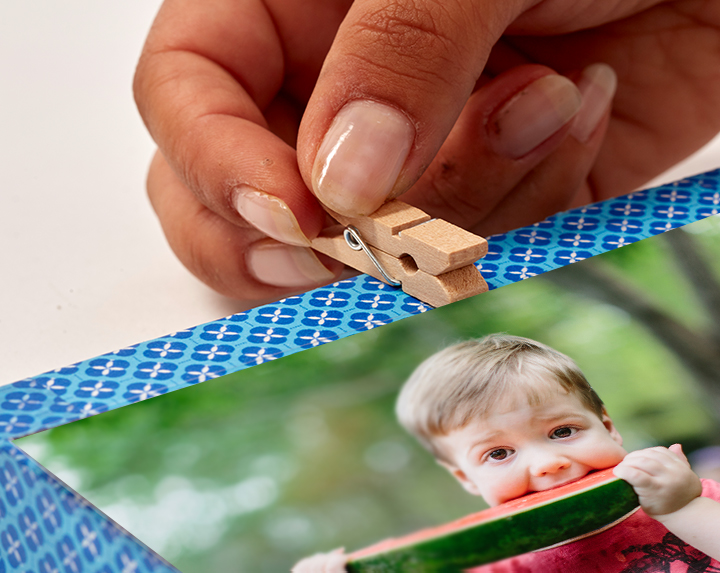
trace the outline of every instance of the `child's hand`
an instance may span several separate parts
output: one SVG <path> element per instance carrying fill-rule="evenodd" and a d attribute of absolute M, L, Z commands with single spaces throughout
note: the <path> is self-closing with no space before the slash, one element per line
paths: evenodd
<path fill-rule="evenodd" d="M 656 447 L 630 452 L 614 470 L 616 476 L 630 483 L 639 497 L 641 506 L 648 515 L 662 521 L 662 517 L 681 509 L 694 499 L 701 495 L 702 489 L 700 479 L 692 470 L 679 444 L 675 444 L 669 448 Z"/>
<path fill-rule="evenodd" d="M 328 553 L 320 553 L 304 559 L 297 563 L 291 570 L 292 573 L 345 573 L 345 565 L 347 561 L 347 557 L 344 553 L 344 549 L 340 548 Z"/>

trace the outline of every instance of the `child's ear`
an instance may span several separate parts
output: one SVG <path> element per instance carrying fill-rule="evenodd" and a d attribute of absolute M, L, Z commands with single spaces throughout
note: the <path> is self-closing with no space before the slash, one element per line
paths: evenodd
<path fill-rule="evenodd" d="M 603 424 L 610 434 L 613 440 L 615 440 L 621 447 L 623 442 L 622 437 L 618 431 L 615 427 L 604 406 L 603 405 L 602 414 L 602 420 Z"/>
<path fill-rule="evenodd" d="M 481 495 L 481 494 L 474 482 L 468 479 L 467 475 L 460 469 L 447 462 L 441 460 L 437 460 L 437 463 L 449 471 L 466 491 L 473 495 Z"/>

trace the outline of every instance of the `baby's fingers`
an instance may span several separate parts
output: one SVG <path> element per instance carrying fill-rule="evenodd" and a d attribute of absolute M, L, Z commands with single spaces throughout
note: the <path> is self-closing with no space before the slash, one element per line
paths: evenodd
<path fill-rule="evenodd" d="M 622 463 L 630 464 L 640 468 L 653 475 L 658 475 L 663 472 L 670 470 L 689 467 L 687 460 L 682 452 L 680 445 L 677 444 L 668 448 L 658 446 L 632 452 L 626 456 Z"/>
<path fill-rule="evenodd" d="M 614 470 L 615 475 L 631 484 L 638 496 L 642 507 L 648 515 L 655 516 L 667 515 L 683 507 L 690 501 L 701 494 L 702 488 L 699 478 L 694 474 L 688 464 L 675 453 L 667 448 L 657 447 L 629 453 Z"/>
<path fill-rule="evenodd" d="M 227 296 L 242 300 L 247 308 L 332 281 L 342 270 L 342 264 L 320 255 L 322 262 L 310 248 L 284 244 L 273 240 L 248 223 L 233 224 L 203 205 L 172 171 L 159 152 L 152 162 L 148 178 L 148 194 L 161 223 L 169 244 L 182 263 L 196 276 L 210 287 Z"/>
<path fill-rule="evenodd" d="M 653 477 L 645 471 L 631 464 L 624 461 L 614 468 L 613 472 L 615 476 L 626 481 L 636 489 L 643 489 L 651 486 Z"/>
<path fill-rule="evenodd" d="M 670 453 L 664 448 L 651 448 L 647 449 L 635 451 L 628 454 L 620 464 L 615 468 L 614 472 L 616 476 L 627 481 L 639 491 L 646 488 L 653 487 L 655 479 L 660 476 L 664 475 L 672 464 L 673 460 L 668 458 L 664 453 Z"/>
<path fill-rule="evenodd" d="M 673 444 L 667 449 L 671 452 L 676 456 L 688 466 L 690 466 L 690 463 L 684 453 L 681 444 Z"/>
<path fill-rule="evenodd" d="M 616 476 L 627 481 L 637 488 L 644 488 L 652 486 L 654 479 L 664 474 L 679 460 L 665 448 L 661 447 L 656 447 L 635 451 L 628 454 L 619 465 L 615 468 L 614 472 Z"/>

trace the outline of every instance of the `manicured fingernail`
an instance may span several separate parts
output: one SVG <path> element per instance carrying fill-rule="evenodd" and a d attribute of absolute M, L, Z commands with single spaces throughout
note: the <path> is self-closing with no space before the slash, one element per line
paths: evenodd
<path fill-rule="evenodd" d="M 283 244 L 272 241 L 261 240 L 251 245 L 246 256 L 246 262 L 249 270 L 257 280 L 266 284 L 283 287 L 303 287 L 331 282 L 335 275 L 322 264 L 310 248 Z"/>
<path fill-rule="evenodd" d="M 581 106 L 582 100 L 579 90 L 571 80 L 559 75 L 551 74 L 535 80 L 491 116 L 487 125 L 491 145 L 498 154 L 513 158 L 518 158 L 526 154 L 550 137 L 575 116 Z"/>
<path fill-rule="evenodd" d="M 570 132 L 577 140 L 584 143 L 590 138 L 609 106 L 617 88 L 617 77 L 613 69 L 608 64 L 598 63 L 589 66 L 584 69 L 578 82 L 578 87 L 582 95 L 583 102 L 579 112 L 576 117 Z"/>
<path fill-rule="evenodd" d="M 401 112 L 389 106 L 372 101 L 358 100 L 349 103 L 337 114 L 320 147 L 314 163 L 312 176 L 314 193 L 321 202 L 334 211 L 349 216 L 368 215 L 382 205 L 393 189 L 414 140 L 415 132 L 413 125 Z"/>
<path fill-rule="evenodd" d="M 249 223 L 272 238 L 284 243 L 307 247 L 311 243 L 303 233 L 293 213 L 285 202 L 278 198 L 258 190 L 252 187 L 243 185 L 235 189 L 234 204 L 239 214 Z"/>

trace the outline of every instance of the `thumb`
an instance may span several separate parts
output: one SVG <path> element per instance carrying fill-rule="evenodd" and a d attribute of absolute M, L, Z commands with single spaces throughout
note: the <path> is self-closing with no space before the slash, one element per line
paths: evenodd
<path fill-rule="evenodd" d="M 430 163 L 447 136 L 473 90 L 494 44 L 513 20 L 536 0 L 450 0 L 441 3 L 437 0 L 355 0 L 337 33 L 303 117 L 298 138 L 298 160 L 304 180 L 324 205 L 347 216 L 368 215 L 387 199 L 399 195 L 410 187 Z"/>
<path fill-rule="evenodd" d="M 672 445 L 667 449 L 671 452 L 677 456 L 682 460 L 689 464 L 689 462 L 682 449 L 682 448 L 681 444 L 677 443 Z"/>

